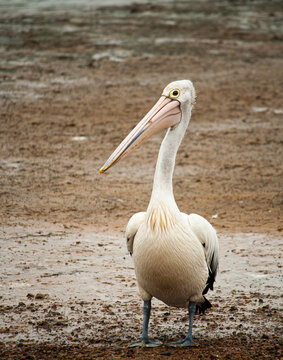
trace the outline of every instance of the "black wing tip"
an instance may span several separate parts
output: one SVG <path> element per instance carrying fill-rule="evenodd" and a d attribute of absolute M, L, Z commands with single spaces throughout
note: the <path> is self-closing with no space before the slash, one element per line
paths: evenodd
<path fill-rule="evenodd" d="M 211 290 L 213 290 L 213 286 L 216 278 L 218 268 L 218 264 L 215 268 L 215 266 L 213 266 L 214 257 L 214 253 L 210 262 L 210 266 L 208 267 L 208 271 L 209 273 L 206 286 L 204 290 L 203 291 L 203 295 L 204 295 L 208 292 L 209 288 Z"/>
<path fill-rule="evenodd" d="M 215 274 L 210 271 L 212 270 L 209 270 L 209 275 L 205 289 L 204 289 L 202 294 L 205 295 L 208 291 L 209 289 L 213 291 L 213 287 L 215 280 Z"/>
<path fill-rule="evenodd" d="M 211 303 L 204 297 L 202 298 L 204 298 L 204 302 L 200 304 L 197 304 L 196 310 L 196 314 L 204 314 L 206 310 L 212 307 Z"/>

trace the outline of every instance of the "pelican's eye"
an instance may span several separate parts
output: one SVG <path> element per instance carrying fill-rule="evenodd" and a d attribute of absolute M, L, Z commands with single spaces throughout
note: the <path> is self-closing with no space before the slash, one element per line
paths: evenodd
<path fill-rule="evenodd" d="M 180 94 L 180 90 L 176 89 L 174 90 L 172 90 L 169 95 L 171 98 L 178 98 Z"/>

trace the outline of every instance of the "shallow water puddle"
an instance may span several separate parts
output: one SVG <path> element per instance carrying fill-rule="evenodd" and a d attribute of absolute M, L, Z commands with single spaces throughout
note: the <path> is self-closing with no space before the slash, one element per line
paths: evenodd
<path fill-rule="evenodd" d="M 73 138 L 72 136 L 72 141 L 84 141 L 88 138 L 85 136 L 74 136 Z"/>
<path fill-rule="evenodd" d="M 273 112 L 274 114 L 279 115 L 283 114 L 283 109 L 276 109 L 264 107 L 252 107 L 252 111 L 256 113 L 264 113 L 270 111 L 268 112 Z"/>

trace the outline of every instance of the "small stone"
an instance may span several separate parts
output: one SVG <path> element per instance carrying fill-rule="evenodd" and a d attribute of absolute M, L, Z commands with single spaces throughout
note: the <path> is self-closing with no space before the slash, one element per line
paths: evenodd
<path fill-rule="evenodd" d="M 217 355 L 211 354 L 210 356 L 210 360 L 215 360 L 219 359 L 219 356 Z"/>
<path fill-rule="evenodd" d="M 38 300 L 42 300 L 48 297 L 48 294 L 46 294 L 38 293 L 37 295 L 36 293 L 35 299 Z"/>

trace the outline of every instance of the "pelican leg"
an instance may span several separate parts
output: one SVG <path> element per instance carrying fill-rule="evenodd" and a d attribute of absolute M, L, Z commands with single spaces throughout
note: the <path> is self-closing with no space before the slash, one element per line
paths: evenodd
<path fill-rule="evenodd" d="M 129 345 L 129 347 L 136 347 L 141 346 L 152 347 L 156 347 L 162 345 L 162 343 L 157 341 L 151 340 L 149 339 L 148 334 L 148 326 L 150 317 L 151 307 L 151 300 L 147 300 L 149 301 L 144 301 L 143 310 L 144 317 L 143 320 L 143 324 L 142 341 Z"/>
<path fill-rule="evenodd" d="M 171 342 L 167 345 L 175 347 L 180 346 L 180 347 L 197 346 L 197 344 L 193 341 L 192 337 L 192 333 L 193 321 L 196 310 L 196 303 L 194 302 L 189 302 L 189 309 L 188 307 L 189 313 L 189 328 L 188 333 L 185 339 L 174 342 Z"/>

